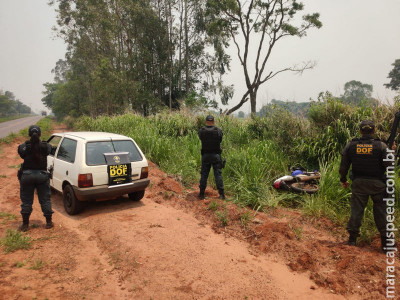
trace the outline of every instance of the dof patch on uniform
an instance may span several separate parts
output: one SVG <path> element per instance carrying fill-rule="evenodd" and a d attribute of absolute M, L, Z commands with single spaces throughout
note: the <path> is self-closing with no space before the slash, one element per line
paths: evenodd
<path fill-rule="evenodd" d="M 371 144 L 357 144 L 356 147 L 356 154 L 359 155 L 372 155 L 373 153 L 373 145 Z"/>

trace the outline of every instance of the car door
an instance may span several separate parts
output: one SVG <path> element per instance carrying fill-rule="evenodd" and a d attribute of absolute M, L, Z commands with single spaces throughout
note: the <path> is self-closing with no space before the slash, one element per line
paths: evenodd
<path fill-rule="evenodd" d="M 50 137 L 47 142 L 48 143 L 50 144 L 52 148 L 51 152 L 47 157 L 47 167 L 49 172 L 52 173 L 53 173 L 54 167 L 54 161 L 55 155 L 57 151 L 59 145 L 62 138 L 63 137 L 58 135 L 54 135 Z M 51 178 L 50 181 L 50 185 L 54 188 L 53 182 L 53 178 Z"/>
<path fill-rule="evenodd" d="M 74 170 L 74 164 L 76 156 L 77 140 L 71 139 L 73 138 L 64 137 L 61 142 L 56 154 L 56 158 L 54 160 L 53 183 L 55 189 L 62 191 L 62 185 L 65 180 L 72 184 L 73 184 L 73 180 L 71 178 L 72 174 L 75 174 Z"/>

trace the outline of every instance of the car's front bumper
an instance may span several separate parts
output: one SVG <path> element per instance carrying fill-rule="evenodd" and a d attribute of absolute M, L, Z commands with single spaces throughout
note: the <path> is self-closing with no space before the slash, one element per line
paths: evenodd
<path fill-rule="evenodd" d="M 142 191 L 146 189 L 150 182 L 150 179 L 140 179 L 127 184 L 115 185 L 114 186 L 104 185 L 86 188 L 80 188 L 73 185 L 74 193 L 78 200 L 83 201 L 87 201 L 99 199 L 105 199 L 112 198 L 135 192 Z"/>

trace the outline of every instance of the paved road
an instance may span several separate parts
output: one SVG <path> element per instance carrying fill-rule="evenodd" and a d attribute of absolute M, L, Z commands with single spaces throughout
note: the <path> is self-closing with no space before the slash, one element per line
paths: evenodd
<path fill-rule="evenodd" d="M 43 118 L 43 116 L 31 116 L 33 117 L 28 117 L 14 120 L 6 122 L 0 123 L 0 138 L 3 138 L 7 136 L 11 133 L 18 133 L 20 130 L 30 126 L 31 125 L 36 124 L 39 120 Z"/>

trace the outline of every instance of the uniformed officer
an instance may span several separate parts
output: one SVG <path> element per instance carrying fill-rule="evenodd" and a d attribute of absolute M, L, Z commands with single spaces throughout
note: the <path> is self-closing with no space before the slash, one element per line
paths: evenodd
<path fill-rule="evenodd" d="M 19 228 L 20 231 L 27 231 L 29 228 L 29 220 L 32 210 L 34 195 L 34 190 L 36 189 L 43 214 L 46 219 L 46 229 L 52 228 L 54 225 L 52 221 L 52 216 L 53 212 L 50 197 L 50 190 L 49 177 L 47 171 L 47 156 L 51 151 L 51 145 L 45 142 L 40 142 L 41 131 L 40 127 L 34 125 L 30 126 L 28 132 L 31 139 L 18 146 L 18 153 L 22 159 L 24 159 L 20 172 L 22 172 L 19 177 L 20 183 L 21 213 L 23 219 L 23 223 Z"/>
<path fill-rule="evenodd" d="M 375 126 L 373 122 L 369 120 L 361 121 L 360 128 L 361 138 L 355 138 L 346 145 L 342 152 L 342 157 L 339 171 L 341 184 L 346 189 L 349 185 L 347 178 L 347 174 L 351 164 L 352 170 L 350 176 L 352 180 L 351 213 L 350 219 L 346 228 L 349 234 L 348 245 L 355 246 L 360 232 L 360 227 L 366 205 L 370 196 L 372 200 L 374 220 L 381 237 L 381 243 L 382 249 L 386 244 L 386 204 L 383 200 L 386 189 L 385 174 L 386 168 L 390 162 L 384 162 L 387 151 L 387 145 L 378 139 L 372 138 L 375 131 Z"/>
<path fill-rule="evenodd" d="M 200 192 L 198 196 L 200 199 L 204 199 L 205 195 L 205 190 L 207 185 L 207 181 L 210 170 L 212 165 L 214 171 L 214 175 L 219 194 L 219 199 L 225 199 L 224 190 L 223 180 L 221 171 L 222 165 L 221 152 L 222 152 L 220 144 L 221 144 L 223 136 L 222 130 L 214 125 L 214 118 L 211 114 L 206 117 L 206 126 L 200 129 L 198 133 L 200 139 L 202 144 L 201 154 L 202 156 L 201 174 L 200 185 Z"/>

